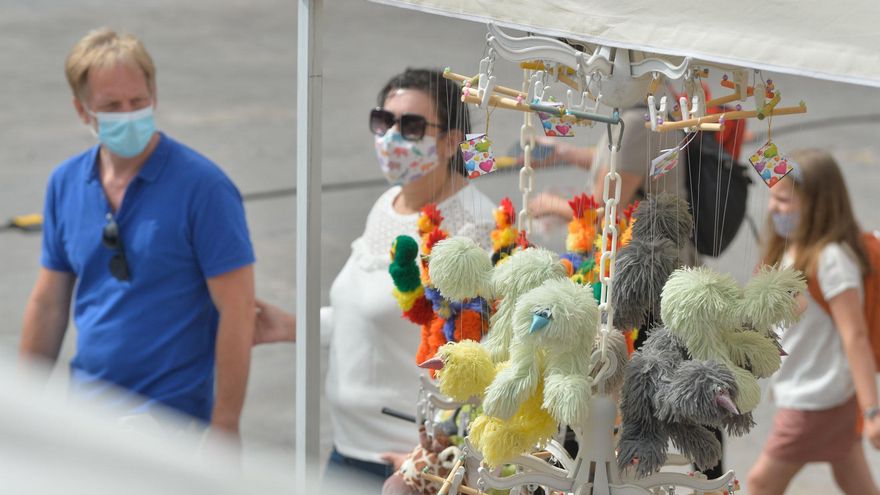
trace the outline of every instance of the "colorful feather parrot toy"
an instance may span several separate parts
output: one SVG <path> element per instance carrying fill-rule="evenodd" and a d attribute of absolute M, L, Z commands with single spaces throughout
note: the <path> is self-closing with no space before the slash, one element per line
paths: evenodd
<path fill-rule="evenodd" d="M 481 297 L 465 301 L 450 301 L 442 297 L 430 280 L 426 261 L 436 243 L 448 237 L 447 232 L 441 228 L 443 217 L 434 204 L 428 204 L 423 209 L 418 220 L 418 230 L 422 241 L 420 258 L 418 244 L 413 238 L 405 235 L 398 236 L 392 244 L 389 270 L 395 285 L 393 293 L 402 311 L 403 317 L 421 326 L 422 339 L 416 354 L 416 364 L 420 363 L 434 356 L 439 348 L 448 342 L 469 339 L 479 341 L 488 328 L 489 307 Z"/>

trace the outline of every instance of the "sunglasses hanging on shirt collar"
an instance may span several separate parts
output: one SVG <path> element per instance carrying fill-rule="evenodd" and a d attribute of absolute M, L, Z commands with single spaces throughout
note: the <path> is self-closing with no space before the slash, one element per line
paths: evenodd
<path fill-rule="evenodd" d="M 129 281 L 131 278 L 130 270 L 126 259 L 118 225 L 115 220 L 112 214 L 108 213 L 106 217 L 107 221 L 102 230 L 102 242 L 103 246 L 115 252 L 110 261 L 109 268 L 111 275 L 118 280 L 123 281 Z"/>

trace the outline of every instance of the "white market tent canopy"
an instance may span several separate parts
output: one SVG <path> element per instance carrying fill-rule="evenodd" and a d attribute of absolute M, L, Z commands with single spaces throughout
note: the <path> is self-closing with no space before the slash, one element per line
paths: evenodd
<path fill-rule="evenodd" d="M 702 61 L 857 84 L 880 87 L 880 5 L 874 0 L 843 0 L 822 2 L 747 0 L 672 2 L 641 2 L 612 0 L 370 0 L 378 3 L 407 8 L 439 15 L 498 25 L 540 34 L 665 55 L 689 56 Z"/>
<path fill-rule="evenodd" d="M 763 70 L 880 88 L 880 6 L 875 0 L 844 0 L 817 2 L 786 0 L 710 0 L 683 2 L 640 2 L 612 0 L 370 0 L 377 3 L 547 35 L 668 56 L 686 56 L 717 65 Z M 297 207 L 297 383 L 296 467 L 300 491 L 307 489 L 307 480 L 317 475 L 318 450 L 320 357 L 319 340 L 320 249 L 321 125 L 322 74 L 321 47 L 323 0 L 298 0 L 298 54 Z"/>

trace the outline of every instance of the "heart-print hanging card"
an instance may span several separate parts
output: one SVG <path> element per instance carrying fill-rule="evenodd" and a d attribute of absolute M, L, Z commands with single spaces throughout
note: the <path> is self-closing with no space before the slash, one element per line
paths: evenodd
<path fill-rule="evenodd" d="M 542 125 L 545 135 L 549 137 L 574 137 L 574 129 L 572 124 L 564 122 L 560 117 L 550 113 L 537 111 L 537 113 Z M 559 107 L 562 103 L 548 103 L 546 102 L 542 105 Z"/>
<path fill-rule="evenodd" d="M 486 134 L 468 134 L 465 141 L 460 143 L 460 147 L 466 170 L 469 178 L 473 179 L 492 172 L 496 171 L 496 165 L 491 141 Z"/>
<path fill-rule="evenodd" d="M 668 172 L 675 168 L 678 163 L 679 158 L 680 148 L 676 147 L 671 149 L 662 150 L 660 155 L 652 160 L 651 165 L 651 170 L 650 174 L 653 179 L 657 179 Z"/>
<path fill-rule="evenodd" d="M 769 187 L 773 187 L 780 180 L 793 170 L 795 164 L 787 157 L 780 152 L 775 144 L 769 141 L 752 154 L 749 159 L 750 162 L 757 172 Z"/>

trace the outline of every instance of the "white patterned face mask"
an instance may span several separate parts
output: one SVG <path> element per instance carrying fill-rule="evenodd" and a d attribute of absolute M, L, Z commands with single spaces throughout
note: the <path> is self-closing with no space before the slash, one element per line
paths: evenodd
<path fill-rule="evenodd" d="M 380 167 L 386 179 L 393 185 L 405 185 L 431 172 L 438 164 L 436 140 L 433 136 L 426 135 L 418 141 L 405 140 L 396 129 L 390 129 L 384 135 L 375 137 L 375 147 Z"/>

